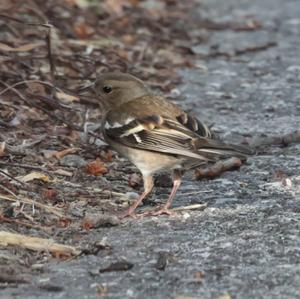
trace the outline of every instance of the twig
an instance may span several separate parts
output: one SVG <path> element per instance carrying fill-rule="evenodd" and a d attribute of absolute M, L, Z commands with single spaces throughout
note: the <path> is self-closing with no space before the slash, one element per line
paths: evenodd
<path fill-rule="evenodd" d="M 10 85 L 6 85 L 7 87 L 3 90 L 0 92 L 0 96 L 1 95 L 15 87 L 21 85 L 31 83 L 39 83 L 43 85 L 45 85 L 52 88 L 56 88 L 59 92 L 63 92 L 61 88 L 56 87 L 52 84 L 50 82 L 38 80 L 24 80 L 19 82 L 18 82 L 9 86 Z"/>
<path fill-rule="evenodd" d="M 7 87 L 7 89 L 12 91 L 18 95 L 28 106 L 33 106 L 31 102 L 30 104 L 30 101 L 16 89 L 14 87 L 10 86 L 6 83 L 1 80 L 0 79 L 0 83 Z M 5 89 L 4 90 L 4 91 L 0 92 L 0 96 L 3 92 L 4 93 Z"/>
<path fill-rule="evenodd" d="M 10 246 L 8 245 L 18 246 L 29 249 L 35 251 L 43 251 L 50 252 L 56 256 L 70 256 L 79 255 L 81 251 L 74 247 L 56 243 L 52 240 L 33 237 L 1 231 L 0 232 L 0 245 L 3 246 Z"/>
<path fill-rule="evenodd" d="M 62 123 L 66 124 L 68 127 L 74 130 L 81 131 L 83 131 L 83 128 L 81 128 L 71 123 L 64 119 L 60 118 L 57 114 L 50 111 L 34 103 L 32 103 L 21 93 L 16 89 L 11 86 L 0 80 L 0 84 L 1 83 L 18 95 L 28 106 L 34 107 L 42 111 L 48 115 Z M 0 94 L 1 96 L 1 92 Z"/>
<path fill-rule="evenodd" d="M 281 145 L 286 146 L 292 143 L 296 143 L 300 142 L 300 130 L 296 130 L 296 131 L 279 136 L 261 137 L 254 138 L 250 143 L 251 146 L 253 147 L 257 147 L 269 145 Z"/>
<path fill-rule="evenodd" d="M 233 57 L 239 56 L 242 55 L 253 52 L 257 52 L 269 49 L 269 48 L 277 46 L 277 42 L 271 41 L 269 41 L 264 44 L 254 45 L 250 45 L 244 48 L 240 49 L 236 49 L 231 52 L 228 52 L 220 50 L 211 51 L 210 53 L 206 54 L 200 54 L 201 56 L 206 57 L 216 57 L 223 56 L 229 59 Z"/>
<path fill-rule="evenodd" d="M 0 188 L 4 190 L 6 192 L 17 198 L 17 195 L 9 189 L 2 184 L 0 184 Z"/>
<path fill-rule="evenodd" d="M 47 28 L 46 41 L 48 56 L 47 54 L 48 57 L 50 68 L 51 77 L 53 85 L 55 85 L 55 66 L 52 55 L 51 42 L 51 30 L 53 27 L 51 24 L 47 23 L 32 23 L 21 20 L 20 19 L 5 15 L 1 14 L 0 15 L 1 18 L 5 18 L 9 20 L 23 24 L 30 26 L 42 27 Z M 55 92 L 55 88 L 53 88 L 54 93 Z"/>
<path fill-rule="evenodd" d="M 19 276 L 14 274 L 0 273 L 0 283 L 7 283 L 17 284 L 24 283 L 30 283 L 30 280 L 26 278 L 22 277 Z"/>
<path fill-rule="evenodd" d="M 201 169 L 203 168 L 196 169 L 195 172 L 196 179 L 200 179 L 199 180 L 204 178 L 208 179 L 212 179 L 216 177 L 221 175 L 222 173 L 226 171 L 238 169 L 242 164 L 241 160 L 237 158 L 233 157 L 225 160 L 224 161 L 220 161 L 211 166 Z"/>
<path fill-rule="evenodd" d="M 70 129 L 82 132 L 84 132 L 84 128 L 78 126 L 64 119 L 60 118 L 57 114 L 50 111 L 34 103 L 32 103 L 22 94 L 17 90 L 18 89 L 13 88 L 19 85 L 28 83 L 33 82 L 40 83 L 51 87 L 61 92 L 63 92 L 62 90 L 56 87 L 52 84 L 48 82 L 37 80 L 26 80 L 16 83 L 12 85 L 8 85 L 8 84 L 0 80 L 0 84 L 1 83 L 6 86 L 6 88 L 0 92 L 0 96 L 1 95 L 10 90 L 17 94 L 27 105 L 31 107 L 35 107 L 37 109 L 41 110 L 46 114 L 60 122 L 63 123 L 69 127 Z M 99 136 L 90 131 L 86 132 L 92 136 L 101 139 Z"/>
<path fill-rule="evenodd" d="M 1 14 L 0 13 L 0 18 L 3 18 L 13 21 L 23 24 L 31 26 L 39 26 L 48 28 L 47 24 L 37 23 L 33 23 L 24 21 L 17 18 L 12 17 L 7 15 Z"/>
<path fill-rule="evenodd" d="M 27 164 L 22 164 L 11 162 L 6 162 L 0 161 L 0 166 L 14 167 L 18 167 L 26 169 L 35 170 L 43 171 L 47 172 L 51 172 L 50 171 L 45 169 L 44 167 L 40 166 L 31 165 Z"/>
<path fill-rule="evenodd" d="M 40 229 L 46 232 L 47 233 L 51 233 L 51 228 L 41 226 L 41 225 L 32 224 L 21 221 L 17 219 L 13 219 L 5 217 L 1 215 L 0 216 L 0 222 L 14 223 L 18 225 L 26 226 L 31 228 Z"/>
<path fill-rule="evenodd" d="M 24 186 L 25 186 L 27 185 L 23 182 L 22 182 L 19 180 L 10 175 L 5 172 L 1 170 L 0 169 L 0 173 L 3 175 L 4 175 L 14 181 Z"/>
<path fill-rule="evenodd" d="M 48 24 L 43 24 L 46 25 L 48 27 L 48 31 L 46 35 L 46 40 L 48 56 L 49 63 L 50 67 L 50 71 L 52 83 L 54 85 L 52 89 L 52 96 L 54 96 L 56 92 L 55 83 L 55 66 L 52 54 L 52 48 L 51 35 L 53 26 L 47 23 Z"/>
<path fill-rule="evenodd" d="M 207 203 L 203 203 L 205 204 L 194 204 L 186 206 L 174 208 L 173 207 L 172 211 L 185 211 L 189 210 L 204 209 L 207 207 Z"/>
<path fill-rule="evenodd" d="M 178 196 L 184 196 L 195 195 L 203 193 L 210 193 L 215 191 L 213 190 L 198 190 L 200 191 L 195 191 L 183 193 L 179 193 Z"/>
<path fill-rule="evenodd" d="M 208 20 L 202 21 L 200 27 L 209 30 L 221 31 L 225 30 L 242 31 L 251 31 L 258 30 L 262 28 L 262 24 L 258 21 L 250 19 L 246 21 L 248 22 L 243 23 L 235 22 L 216 22 L 212 20 Z"/>
<path fill-rule="evenodd" d="M 273 47 L 277 46 L 277 42 L 271 41 L 270 41 L 266 43 L 261 45 L 257 45 L 249 46 L 243 49 L 237 50 L 235 50 L 235 55 L 241 55 L 245 54 L 249 52 L 256 52 L 266 50 L 272 47 Z"/>
<path fill-rule="evenodd" d="M 43 141 L 46 137 L 46 135 L 43 135 L 38 138 L 38 139 L 33 141 L 26 144 L 18 145 L 14 146 L 7 144 L 6 143 L 6 147 L 7 151 L 11 153 L 16 155 L 20 155 L 22 156 L 27 154 L 27 149 L 37 144 L 38 144 Z"/>
<path fill-rule="evenodd" d="M 27 198 L 22 198 L 9 196 L 0 194 L 0 200 L 6 200 L 16 202 L 18 201 L 26 204 L 35 205 L 35 206 L 40 208 L 61 218 L 64 218 L 65 216 L 59 212 L 57 208 L 46 205 L 43 204 L 31 199 Z"/>

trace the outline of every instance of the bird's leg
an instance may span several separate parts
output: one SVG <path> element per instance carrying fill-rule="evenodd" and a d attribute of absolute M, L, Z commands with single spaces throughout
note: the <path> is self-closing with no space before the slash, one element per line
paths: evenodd
<path fill-rule="evenodd" d="M 152 190 L 154 185 L 153 181 L 153 177 L 149 175 L 145 176 L 143 175 L 144 186 L 144 190 L 143 192 L 135 202 L 131 205 L 129 209 L 122 214 L 120 216 L 121 219 L 126 217 L 133 216 L 136 209 L 140 204 L 147 196 L 151 191 Z"/>
<path fill-rule="evenodd" d="M 168 199 L 166 203 L 162 207 L 157 210 L 148 212 L 145 213 L 144 216 L 157 216 L 163 214 L 172 215 L 176 215 L 176 212 L 170 210 L 172 203 L 177 191 L 181 184 L 181 182 L 182 172 L 179 170 L 174 170 L 173 175 L 173 187 Z"/>

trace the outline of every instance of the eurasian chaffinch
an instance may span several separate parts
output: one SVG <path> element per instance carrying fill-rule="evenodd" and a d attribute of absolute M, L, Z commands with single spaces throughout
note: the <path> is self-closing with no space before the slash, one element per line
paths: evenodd
<path fill-rule="evenodd" d="M 251 150 L 244 146 L 227 144 L 215 138 L 215 134 L 204 124 L 165 98 L 152 94 L 141 80 L 129 74 L 123 73 L 107 73 L 100 76 L 95 83 L 95 90 L 100 99 L 105 112 L 102 125 L 103 136 L 108 144 L 119 153 L 131 161 L 142 173 L 144 184 L 144 191 L 126 212 L 121 217 L 131 216 L 143 200 L 151 191 L 154 185 L 152 176 L 159 171 L 173 171 L 173 188 L 165 205 L 157 210 L 150 212 L 149 215 L 172 214 L 170 208 L 175 194 L 181 183 L 181 178 L 184 171 L 207 163 L 234 156 L 245 160 L 248 154 L 253 154 Z"/>

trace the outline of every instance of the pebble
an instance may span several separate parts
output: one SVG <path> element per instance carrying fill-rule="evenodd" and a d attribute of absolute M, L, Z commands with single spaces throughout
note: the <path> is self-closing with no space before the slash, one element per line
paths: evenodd
<path fill-rule="evenodd" d="M 68 155 L 64 157 L 59 161 L 59 162 L 61 166 L 76 167 L 84 167 L 87 163 L 83 158 L 78 155 Z"/>

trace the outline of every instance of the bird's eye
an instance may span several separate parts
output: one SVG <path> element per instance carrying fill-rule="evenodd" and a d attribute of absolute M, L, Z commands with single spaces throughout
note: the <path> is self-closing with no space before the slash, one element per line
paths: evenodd
<path fill-rule="evenodd" d="M 112 87 L 110 86 L 105 86 L 104 85 L 103 90 L 105 93 L 110 93 L 112 91 Z"/>

